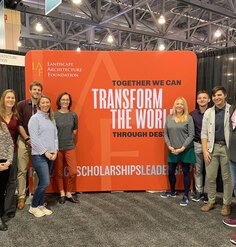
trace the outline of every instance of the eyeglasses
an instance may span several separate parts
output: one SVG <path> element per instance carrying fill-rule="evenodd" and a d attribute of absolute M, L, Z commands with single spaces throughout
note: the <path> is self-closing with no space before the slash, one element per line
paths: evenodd
<path fill-rule="evenodd" d="M 71 100 L 67 99 L 62 99 L 59 101 L 68 102 Z"/>

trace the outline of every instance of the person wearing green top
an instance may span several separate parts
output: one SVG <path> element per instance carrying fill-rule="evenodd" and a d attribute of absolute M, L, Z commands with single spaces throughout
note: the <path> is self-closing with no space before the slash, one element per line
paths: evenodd
<path fill-rule="evenodd" d="M 181 206 L 186 206 L 189 201 L 189 196 L 188 198 L 191 183 L 190 168 L 191 164 L 194 164 L 196 161 L 193 144 L 194 134 L 194 125 L 192 117 L 188 113 L 188 106 L 186 100 L 182 97 L 178 97 L 174 103 L 173 109 L 173 113 L 168 116 L 166 120 L 165 129 L 164 134 L 165 142 L 168 148 L 168 175 L 171 191 L 160 194 L 162 198 L 175 197 L 176 195 L 175 187 L 176 181 L 175 173 L 178 163 L 181 161 L 184 178 L 184 195 L 180 203 Z"/>

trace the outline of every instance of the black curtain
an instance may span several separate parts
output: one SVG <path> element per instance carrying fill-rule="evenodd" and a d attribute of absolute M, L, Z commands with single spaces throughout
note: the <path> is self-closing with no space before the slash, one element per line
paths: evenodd
<path fill-rule="evenodd" d="M 9 89 L 13 89 L 16 93 L 18 102 L 19 101 L 26 98 L 25 97 L 25 67 L 6 65 L 0 64 L 0 96 L 4 90 Z M 18 52 L 16 51 L 0 50 L 0 53 L 5 53 L 17 55 L 25 55 L 25 53 Z"/>
<path fill-rule="evenodd" d="M 198 60 L 197 81 L 197 90 L 205 89 L 211 96 L 211 89 L 215 86 L 220 85 L 225 87 L 228 95 L 227 99 L 228 103 L 232 104 L 234 100 L 236 85 L 236 47 L 231 47 L 213 51 L 205 52 L 197 55 Z"/>

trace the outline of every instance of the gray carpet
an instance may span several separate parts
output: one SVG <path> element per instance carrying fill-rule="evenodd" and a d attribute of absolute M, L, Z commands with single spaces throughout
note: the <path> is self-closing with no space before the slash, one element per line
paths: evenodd
<path fill-rule="evenodd" d="M 191 201 L 187 207 L 178 206 L 181 196 L 174 198 L 164 199 L 160 197 L 160 193 L 134 192 L 122 192 L 120 193 L 84 193 L 79 195 L 80 200 L 80 204 L 74 204 L 67 202 L 63 205 L 57 204 L 55 194 L 48 197 L 50 207 L 54 211 L 54 215 L 37 218 L 28 213 L 29 206 L 22 210 L 17 212 L 16 217 L 8 223 L 9 229 L 7 232 L 0 232 L 0 247 L 26 247 L 30 246 L 34 247 L 49 246 L 62 247 L 86 246 L 90 247 L 103 246 L 158 246 L 162 247 L 181 246 L 187 247 L 196 246 L 212 246 L 217 247 L 222 246 L 234 246 L 228 241 L 235 230 L 226 226 L 221 222 L 223 218 L 220 214 L 222 199 L 219 193 L 217 208 L 208 213 L 201 213 L 200 208 L 204 202 L 195 203 Z M 233 207 L 233 215 L 236 214 L 236 204 L 234 198 Z"/>

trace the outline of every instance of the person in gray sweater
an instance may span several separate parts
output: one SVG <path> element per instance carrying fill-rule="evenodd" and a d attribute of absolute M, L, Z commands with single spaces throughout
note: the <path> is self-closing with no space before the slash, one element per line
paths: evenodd
<path fill-rule="evenodd" d="M 188 113 L 188 108 L 186 100 L 182 97 L 178 97 L 174 103 L 173 110 L 173 114 L 171 114 L 167 117 L 164 134 L 165 142 L 168 148 L 168 174 L 171 191 L 160 194 L 162 198 L 176 197 L 176 193 L 175 189 L 176 179 L 175 173 L 178 163 L 181 162 L 182 164 L 182 169 L 184 177 L 184 195 L 180 203 L 181 206 L 185 206 L 189 203 L 189 198 L 188 196 L 190 188 L 191 181 L 190 172 L 190 166 L 196 162 L 193 144 L 194 132 L 194 125 L 192 117 Z"/>

